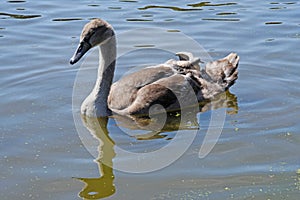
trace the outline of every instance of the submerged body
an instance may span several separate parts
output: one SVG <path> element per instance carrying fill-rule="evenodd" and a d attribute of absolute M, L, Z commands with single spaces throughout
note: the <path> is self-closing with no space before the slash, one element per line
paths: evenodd
<path fill-rule="evenodd" d="M 111 114 L 110 111 L 121 115 L 146 114 L 156 105 L 160 105 L 157 109 L 158 113 L 161 108 L 169 111 L 191 105 L 204 100 L 208 100 L 220 93 L 225 91 L 234 83 L 237 78 L 238 73 L 237 69 L 239 58 L 236 53 L 231 53 L 226 57 L 217 61 L 211 62 L 206 65 L 205 69 L 200 69 L 199 63 L 200 59 L 194 58 L 192 54 L 184 52 L 178 53 L 179 60 L 169 60 L 162 64 L 145 68 L 139 71 L 123 77 L 118 81 L 112 84 L 114 74 L 116 54 L 116 44 L 115 35 L 111 25 L 100 19 L 94 19 L 84 27 L 81 35 L 80 44 L 70 62 L 72 64 L 76 63 L 89 49 L 95 46 L 99 46 L 99 65 L 97 81 L 93 90 L 83 103 L 81 109 L 82 114 L 90 116 L 106 116 Z"/>

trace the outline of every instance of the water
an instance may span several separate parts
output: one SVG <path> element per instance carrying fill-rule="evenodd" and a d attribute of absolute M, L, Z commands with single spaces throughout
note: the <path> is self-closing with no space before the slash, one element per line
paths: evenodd
<path fill-rule="evenodd" d="M 0 77 L 1 91 L 0 95 L 1 111 L 0 119 L 1 165 L 1 199 L 87 199 L 97 195 L 114 199 L 298 199 L 300 194 L 299 157 L 300 135 L 299 131 L 300 103 L 299 99 L 300 89 L 299 53 L 300 35 L 300 4 L 297 0 L 277 1 L 214 1 L 210 2 L 184 1 L 169 2 L 161 1 L 152 2 L 142 1 L 106 1 L 86 0 L 78 2 L 64 0 L 40 1 L 1 1 L 0 18 L 0 56 L 1 60 Z M 92 17 L 101 17 L 110 22 L 115 28 L 117 35 L 135 28 L 163 28 L 171 32 L 181 32 L 192 38 L 203 46 L 212 58 L 219 59 L 234 50 L 241 56 L 238 82 L 229 90 L 232 94 L 229 103 L 218 108 L 232 113 L 226 116 L 222 134 L 211 152 L 205 158 L 199 159 L 198 154 L 210 121 L 211 111 L 206 111 L 198 115 L 197 121 L 201 128 L 189 149 L 175 162 L 166 168 L 146 174 L 131 174 L 112 169 L 96 161 L 81 142 L 74 124 L 72 112 L 72 92 L 78 66 L 70 67 L 68 61 L 76 47 L 82 26 Z M 175 136 L 175 132 L 170 129 L 150 140 L 138 140 L 123 133 L 122 129 L 132 133 L 136 131 L 128 121 L 118 128 L 117 124 L 123 121 L 110 119 L 107 128 L 110 137 L 116 145 L 105 147 L 104 153 L 108 162 L 117 163 L 118 158 L 116 146 L 135 152 L 140 152 L 158 149 L 168 144 Z M 116 74 L 116 79 L 134 66 L 145 63 L 160 63 L 170 58 L 170 54 L 145 50 L 119 59 Z M 87 119 L 87 123 L 93 123 L 93 119 Z M 195 130 L 184 130 L 189 133 Z"/>

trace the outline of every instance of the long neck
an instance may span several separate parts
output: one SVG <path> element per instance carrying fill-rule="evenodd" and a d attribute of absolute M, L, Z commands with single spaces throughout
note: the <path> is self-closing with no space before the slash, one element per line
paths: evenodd
<path fill-rule="evenodd" d="M 99 64 L 97 80 L 92 93 L 95 99 L 95 102 L 97 106 L 98 115 L 106 115 L 103 113 L 108 113 L 109 111 L 107 105 L 107 100 L 110 90 L 114 75 L 115 66 L 116 58 L 116 41 L 115 36 L 113 36 L 105 43 L 100 46 L 99 47 Z"/>

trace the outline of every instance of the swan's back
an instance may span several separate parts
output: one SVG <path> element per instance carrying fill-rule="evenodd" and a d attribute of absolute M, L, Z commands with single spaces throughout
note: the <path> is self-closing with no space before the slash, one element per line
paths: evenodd
<path fill-rule="evenodd" d="M 158 81 L 172 76 L 176 74 L 176 71 L 169 66 L 163 64 L 158 66 L 152 67 L 148 67 L 141 70 L 128 75 L 122 78 L 111 86 L 110 94 L 108 98 L 108 102 L 109 108 L 117 112 L 125 109 L 131 106 L 138 96 L 143 95 L 150 99 L 146 102 L 141 103 L 146 105 L 146 104 L 154 101 L 154 98 L 158 98 L 156 93 L 155 95 L 153 90 L 158 90 L 158 86 L 161 90 L 160 86 L 154 85 L 151 92 L 150 90 L 149 93 L 137 94 L 141 89 L 146 88 L 150 85 Z"/>
<path fill-rule="evenodd" d="M 153 67 L 149 67 L 137 72 L 127 75 L 112 85 L 108 99 L 108 106 L 113 112 L 124 115 L 139 114 L 147 114 L 151 105 L 158 104 L 162 106 L 167 110 L 172 110 L 180 108 L 182 106 L 188 106 L 196 101 L 200 101 L 210 99 L 229 88 L 237 78 L 237 69 L 239 58 L 236 54 L 233 53 L 222 59 L 207 64 L 206 69 L 200 70 L 199 59 L 194 59 L 191 54 L 183 54 L 179 57 L 181 61 L 170 60 L 163 64 Z M 184 105 L 180 104 L 184 101 Z"/>

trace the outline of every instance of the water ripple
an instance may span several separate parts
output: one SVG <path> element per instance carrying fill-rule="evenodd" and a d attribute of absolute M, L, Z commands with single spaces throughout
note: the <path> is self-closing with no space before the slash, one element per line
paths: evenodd
<path fill-rule="evenodd" d="M 201 2 L 199 3 L 191 4 L 187 4 L 188 6 L 197 7 L 212 6 L 226 6 L 234 5 L 238 4 L 233 2 L 225 3 L 213 4 L 209 2 Z"/>
<path fill-rule="evenodd" d="M 52 19 L 52 21 L 57 21 L 55 22 L 59 21 L 57 22 L 61 21 L 59 22 L 64 21 L 75 21 L 84 20 L 81 18 L 55 18 L 57 19 Z"/>
<path fill-rule="evenodd" d="M 121 7 L 108 7 L 108 9 L 115 10 L 121 10 L 123 8 Z"/>
<path fill-rule="evenodd" d="M 142 17 L 153 17 L 153 15 L 151 14 L 143 14 Z"/>
<path fill-rule="evenodd" d="M 126 19 L 126 21 L 133 22 L 150 22 L 154 20 L 150 19 L 141 19 L 133 18 L 129 18 L 131 19 Z"/>
<path fill-rule="evenodd" d="M 6 2 L 10 3 L 25 3 L 27 1 L 21 0 L 10 0 Z"/>
<path fill-rule="evenodd" d="M 7 16 L 8 16 L 12 18 L 19 19 L 28 19 L 42 17 L 42 15 L 24 15 L 16 14 L 4 13 L 0 13 L 0 15 Z"/>
<path fill-rule="evenodd" d="M 274 10 L 278 10 L 285 9 L 288 7 L 272 7 L 268 9 Z"/>
<path fill-rule="evenodd" d="M 179 30 L 174 29 L 171 29 L 167 30 L 167 32 L 182 32 Z"/>
<path fill-rule="evenodd" d="M 94 7 L 99 7 L 101 5 L 97 4 L 90 4 L 87 6 Z"/>
<path fill-rule="evenodd" d="M 290 5 L 296 4 L 296 2 L 283 2 L 283 4 Z"/>
<path fill-rule="evenodd" d="M 226 21 L 229 22 L 227 21 L 231 22 L 229 21 L 234 22 L 240 21 L 240 19 L 232 18 L 202 18 L 202 20 L 218 21 Z"/>
<path fill-rule="evenodd" d="M 266 25 L 278 25 L 283 23 L 281 22 L 277 21 L 279 22 L 275 21 L 273 22 L 265 22 Z"/>
<path fill-rule="evenodd" d="M 135 3 L 139 1 L 135 0 L 118 0 L 121 2 L 124 2 Z"/>
<path fill-rule="evenodd" d="M 218 15 L 223 16 L 228 15 L 235 15 L 238 13 L 232 12 L 222 12 L 215 14 Z"/>
<path fill-rule="evenodd" d="M 203 9 L 195 8 L 183 8 L 172 6 L 161 6 L 153 5 L 150 5 L 140 8 L 137 9 L 141 10 L 153 9 L 157 8 L 166 9 L 170 9 L 174 11 L 190 11 L 201 10 Z"/>

